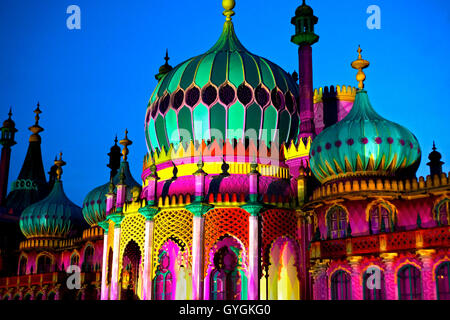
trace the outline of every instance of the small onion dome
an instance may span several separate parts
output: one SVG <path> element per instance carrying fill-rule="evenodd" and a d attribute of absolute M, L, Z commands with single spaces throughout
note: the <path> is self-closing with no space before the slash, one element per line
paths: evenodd
<path fill-rule="evenodd" d="M 305 3 L 305 0 L 303 0 L 303 1 L 302 5 L 297 8 L 295 14 L 298 17 L 310 17 L 314 15 L 314 11 L 313 10 L 310 6 Z"/>
<path fill-rule="evenodd" d="M 8 114 L 9 118 L 3 122 L 3 128 L 14 129 L 15 129 L 15 123 L 12 119 L 11 117 L 12 115 L 12 110 L 11 108 Z"/>
<path fill-rule="evenodd" d="M 156 80 L 161 80 L 164 76 L 165 75 L 170 72 L 173 68 L 172 66 L 168 64 L 168 62 L 170 59 L 168 55 L 168 50 L 166 50 L 166 55 L 164 59 L 166 63 L 159 68 L 159 73 L 156 75 L 155 76 Z"/>
<path fill-rule="evenodd" d="M 149 150 L 163 149 L 168 150 L 170 144 L 176 145 L 182 142 L 208 140 L 212 138 L 221 139 L 244 139 L 244 132 L 251 132 L 268 144 L 272 141 L 271 131 L 279 129 L 279 142 L 286 142 L 297 135 L 299 120 L 299 113 L 297 105 L 298 93 L 298 86 L 290 75 L 275 63 L 251 53 L 243 46 L 236 35 L 231 16 L 233 15 L 234 1 L 224 1 L 224 14 L 226 18 L 222 33 L 215 45 L 209 50 L 178 65 L 165 75 L 158 83 L 149 101 L 145 121 L 146 142 Z"/>
<path fill-rule="evenodd" d="M 362 70 L 369 66 L 369 62 L 361 57 L 362 49 L 358 48 L 359 58 L 351 64 L 358 71 L 357 78 L 360 88 L 357 92 L 353 108 L 343 120 L 321 132 L 312 143 L 310 153 L 311 170 L 321 183 L 340 178 L 359 175 L 405 177 L 413 176 L 419 167 L 421 159 L 421 149 L 417 138 L 407 129 L 400 125 L 385 119 L 376 113 L 370 103 L 368 95 L 364 88 L 364 81 L 366 77 Z"/>
<path fill-rule="evenodd" d="M 436 147 L 435 142 L 433 142 L 433 146 L 432 150 L 434 150 L 429 154 L 428 159 L 432 162 L 438 163 L 442 163 L 443 165 L 443 162 L 441 162 L 442 154 L 438 152 Z"/>
<path fill-rule="evenodd" d="M 81 208 L 74 204 L 66 195 L 63 189 L 63 185 L 60 179 L 62 171 L 61 166 L 65 164 L 61 159 L 54 162 L 58 167 L 58 179 L 55 183 L 52 190 L 48 196 L 42 200 L 26 208 L 22 213 L 19 223 L 22 233 L 28 238 L 44 237 L 61 238 L 65 238 L 74 228 L 81 226 L 83 222 Z"/>
<path fill-rule="evenodd" d="M 82 213 L 84 218 L 89 225 L 94 226 L 106 219 L 106 195 L 109 191 L 109 186 L 110 182 L 105 184 L 97 187 L 88 193 L 83 202 L 83 206 Z M 132 197 L 131 189 L 136 186 L 140 186 L 135 180 L 132 176 L 130 171 L 128 162 L 122 161 L 118 172 L 113 179 L 113 184 L 117 185 L 119 182 L 122 169 L 125 177 L 125 183 L 127 186 L 127 201 L 131 201 Z"/>
<path fill-rule="evenodd" d="M 353 108 L 345 119 L 326 129 L 316 137 L 311 146 L 310 157 L 311 169 L 319 181 L 323 183 L 340 177 L 360 175 L 393 176 L 404 174 L 414 174 L 418 168 L 421 160 L 421 150 L 417 138 L 408 130 L 400 125 L 383 118 L 375 112 L 371 105 L 366 91 L 360 90 L 357 94 Z"/>

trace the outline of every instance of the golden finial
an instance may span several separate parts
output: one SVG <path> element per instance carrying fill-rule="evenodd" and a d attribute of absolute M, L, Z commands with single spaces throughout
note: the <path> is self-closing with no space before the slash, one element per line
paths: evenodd
<path fill-rule="evenodd" d="M 223 0 L 222 3 L 222 5 L 225 10 L 223 13 L 224 16 L 226 16 L 226 21 L 230 21 L 232 20 L 231 17 L 236 14 L 235 13 L 233 10 L 235 6 L 235 0 Z"/>
<path fill-rule="evenodd" d="M 129 153 L 128 146 L 132 145 L 133 142 L 132 141 L 128 139 L 127 135 L 128 133 L 127 128 L 125 131 L 125 135 L 124 139 L 120 140 L 119 144 L 120 143 L 123 147 L 124 145 L 123 151 L 122 149 L 123 159 L 125 161 L 127 161 L 127 156 Z"/>
<path fill-rule="evenodd" d="M 38 101 L 36 109 L 34 110 L 35 116 L 35 124 L 28 129 L 33 133 L 30 137 L 29 141 L 35 141 L 40 142 L 41 140 L 39 133 L 45 130 L 43 128 L 39 126 L 40 115 L 42 112 L 40 109 L 40 105 Z"/>
<path fill-rule="evenodd" d="M 358 59 L 353 62 L 352 61 L 351 67 L 359 71 L 358 72 L 356 78 L 358 82 L 358 86 L 360 90 L 364 90 L 364 82 L 366 78 L 366 77 L 365 73 L 361 70 L 368 68 L 370 64 L 369 61 L 362 59 L 362 55 L 361 54 L 362 50 L 360 46 L 359 45 L 358 52 Z"/>
<path fill-rule="evenodd" d="M 40 104 L 38 101 L 37 106 L 37 107 L 34 111 L 35 115 L 36 113 L 35 118 L 35 125 L 38 125 L 40 118 L 40 116 L 39 115 L 43 112 L 40 109 Z"/>
<path fill-rule="evenodd" d="M 57 167 L 56 172 L 57 176 L 57 180 L 60 181 L 63 170 L 62 171 L 62 166 L 65 166 L 66 164 L 67 163 L 62 160 L 62 152 L 60 152 L 59 155 L 59 160 L 56 159 L 56 157 L 54 163 Z"/>

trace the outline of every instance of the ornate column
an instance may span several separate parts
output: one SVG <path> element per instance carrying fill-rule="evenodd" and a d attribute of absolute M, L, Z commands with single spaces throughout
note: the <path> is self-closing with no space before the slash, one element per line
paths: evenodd
<path fill-rule="evenodd" d="M 108 234 L 109 226 L 108 219 L 104 221 L 99 223 L 99 226 L 103 228 L 104 232 L 103 247 L 102 265 L 101 286 L 101 300 L 108 300 L 108 294 L 107 279 L 108 251 Z"/>
<path fill-rule="evenodd" d="M 140 209 L 139 208 L 139 212 L 146 218 L 145 229 L 144 258 L 143 283 L 143 300 L 152 300 L 152 285 L 153 263 L 153 255 L 152 257 L 153 241 L 154 219 L 158 212 L 159 212 L 159 208 L 150 206 L 147 206 Z"/>
<path fill-rule="evenodd" d="M 193 214 L 193 227 L 192 260 L 192 300 L 203 300 L 203 271 L 204 221 L 204 216 L 208 211 L 212 209 L 211 205 L 204 203 L 204 196 L 205 176 L 207 175 L 203 170 L 204 164 L 200 157 L 198 164 L 198 170 L 193 174 L 195 178 L 195 198 L 194 202 L 185 208 Z"/>
<path fill-rule="evenodd" d="M 185 208 L 193 214 L 193 227 L 192 260 L 192 300 L 203 300 L 203 263 L 204 229 L 204 216 L 208 211 L 212 209 L 212 206 L 207 204 L 201 203 L 193 203 Z"/>
<path fill-rule="evenodd" d="M 111 215 L 107 217 L 115 223 L 114 230 L 113 256 L 112 267 L 112 272 L 110 290 L 110 300 L 118 300 L 119 296 L 118 278 L 119 274 L 119 261 L 120 249 L 121 227 L 121 223 L 124 216 L 116 214 L 117 215 Z"/>
<path fill-rule="evenodd" d="M 395 271 L 393 265 L 394 261 L 398 254 L 396 253 L 382 253 L 380 256 L 383 260 L 385 264 L 385 279 L 386 295 L 386 299 L 389 300 L 398 300 L 398 292 L 396 284 L 396 276 Z"/>
<path fill-rule="evenodd" d="M 436 282 L 433 278 L 433 262 L 432 258 L 435 253 L 435 250 L 427 250 L 423 249 L 417 251 L 418 256 L 419 255 L 423 265 L 421 279 L 422 277 L 423 300 L 437 300 L 436 286 Z"/>
<path fill-rule="evenodd" d="M 250 214 L 249 219 L 249 246 L 248 250 L 249 262 L 248 296 L 248 300 L 259 300 L 259 283 L 260 285 L 259 276 L 260 263 L 259 250 L 260 247 L 259 242 L 259 218 L 263 205 L 258 202 L 258 181 L 259 173 L 257 170 L 258 166 L 256 162 L 251 164 L 251 170 L 249 174 L 249 202 L 241 207 Z"/>
<path fill-rule="evenodd" d="M 363 300 L 362 290 L 362 283 L 361 279 L 362 279 L 360 272 L 360 263 L 363 258 L 360 256 L 352 256 L 347 258 L 351 266 L 352 270 L 351 276 L 352 286 L 352 300 Z"/>
<path fill-rule="evenodd" d="M 315 262 L 315 263 L 311 268 L 310 272 L 312 275 L 313 285 L 313 295 L 312 300 L 328 300 L 328 289 L 327 274 L 326 274 L 329 264 L 329 260 L 320 260 Z"/>

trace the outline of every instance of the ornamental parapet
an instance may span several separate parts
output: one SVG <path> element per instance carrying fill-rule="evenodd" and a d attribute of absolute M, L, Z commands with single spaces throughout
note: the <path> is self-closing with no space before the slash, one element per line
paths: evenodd
<path fill-rule="evenodd" d="M 354 255 L 366 255 L 381 254 L 386 252 L 407 251 L 423 249 L 427 249 L 446 248 L 450 247 L 450 226 L 425 229 L 420 229 L 408 231 L 404 231 L 346 238 L 347 239 L 324 240 L 313 242 L 311 244 L 310 259 L 339 259 Z"/>
<path fill-rule="evenodd" d="M 349 101 L 353 102 L 355 100 L 357 89 L 356 87 L 341 85 L 343 86 L 337 85 L 336 87 L 332 86 L 328 87 L 328 86 L 318 88 L 314 90 L 314 103 L 319 103 L 323 101 L 323 99 L 331 98 L 335 98 L 339 100 L 345 101 Z"/>
<path fill-rule="evenodd" d="M 68 276 L 71 276 L 65 272 L 51 272 L 53 273 L 32 274 L 17 276 L 6 277 L 0 278 L 0 289 L 6 289 L 24 287 L 51 285 L 59 284 L 65 282 Z M 81 283 L 100 283 L 101 279 L 101 272 L 83 272 L 79 274 Z"/>
<path fill-rule="evenodd" d="M 81 243 L 87 239 L 82 237 L 76 237 L 78 238 L 62 239 L 47 239 L 43 238 L 43 239 L 36 238 L 28 239 L 24 241 L 20 242 L 19 248 L 20 250 L 39 249 L 69 249 L 77 246 Z M 98 237 L 101 238 L 101 236 Z"/>
<path fill-rule="evenodd" d="M 424 177 L 400 180 L 384 178 L 356 177 L 352 179 L 341 180 L 337 180 L 326 183 L 314 190 L 310 200 L 315 201 L 325 200 L 329 198 L 334 198 L 337 196 L 350 199 L 355 196 L 367 194 L 371 196 L 382 195 L 402 196 L 402 198 L 411 199 L 425 197 L 430 193 L 434 193 L 439 194 L 440 191 L 445 192 L 450 188 L 450 182 L 449 175 L 442 173 L 441 175 L 427 176 L 426 179 Z"/>
<path fill-rule="evenodd" d="M 151 165 L 156 165 L 159 179 L 163 181 L 172 178 L 173 174 L 173 167 L 176 166 L 178 177 L 192 174 L 197 168 L 198 158 L 201 156 L 205 166 L 204 169 L 208 174 L 218 174 L 222 173 L 222 166 L 224 162 L 229 165 L 228 174 L 240 174 L 247 175 L 251 170 L 250 165 L 255 159 L 258 164 L 258 171 L 262 176 L 266 176 L 284 179 L 290 178 L 288 166 L 283 162 L 288 159 L 308 156 L 311 143 L 310 139 L 306 143 L 301 140 L 296 143 L 278 145 L 274 143 L 269 147 L 262 141 L 257 145 L 251 140 L 244 142 L 241 140 L 231 142 L 228 140 L 221 142 L 215 140 L 208 144 L 203 140 L 198 145 L 191 141 L 188 145 L 184 145 L 181 143 L 175 147 L 172 143 L 167 151 L 165 147 L 153 153 L 153 155 L 147 154 L 144 158 L 142 179 L 144 182 L 144 187 L 147 179 L 151 174 Z"/>

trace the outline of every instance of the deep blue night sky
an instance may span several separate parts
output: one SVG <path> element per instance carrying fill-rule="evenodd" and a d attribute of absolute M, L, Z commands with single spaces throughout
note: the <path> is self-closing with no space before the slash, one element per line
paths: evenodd
<path fill-rule="evenodd" d="M 139 180 L 146 148 L 143 128 L 147 103 L 156 84 L 155 76 L 168 47 L 172 66 L 204 52 L 213 45 L 221 33 L 223 22 L 221 0 L 177 1 L 135 0 L 131 1 L 95 0 L 0 0 L 0 121 L 6 120 L 9 106 L 13 106 L 13 118 L 19 130 L 13 150 L 9 184 L 16 179 L 26 153 L 30 132 L 26 129 L 35 122 L 33 111 L 37 102 L 41 102 L 42 150 L 46 173 L 50 167 L 56 154 L 62 150 L 67 164 L 63 176 L 67 195 L 79 205 L 89 190 L 108 181 L 107 154 L 117 132 L 120 139 L 126 127 L 129 131 L 129 138 L 135 142 L 130 148 L 129 159 L 134 177 Z M 427 158 L 435 139 L 444 161 L 450 162 L 450 142 L 448 138 L 450 65 L 449 58 L 450 2 L 445 0 L 414 1 L 368 0 L 308 0 L 319 19 L 316 31 L 322 38 L 314 47 L 314 87 L 343 84 L 356 86 L 355 72 L 349 64 L 356 59 L 358 43 L 364 49 L 363 57 L 370 61 L 366 84 L 372 104 L 381 115 L 410 129 L 418 138 L 424 154 L 418 175 L 428 175 Z M 276 63 L 289 72 L 298 68 L 297 47 L 289 41 L 295 29 L 289 22 L 301 0 L 266 1 L 262 0 L 238 0 L 233 19 L 238 37 L 247 49 Z M 67 30 L 67 6 L 75 4 L 81 8 L 81 30 Z M 368 6 L 373 4 L 381 8 L 381 30 L 369 30 L 366 25 Z M 443 170 L 450 170 L 447 163 Z"/>

